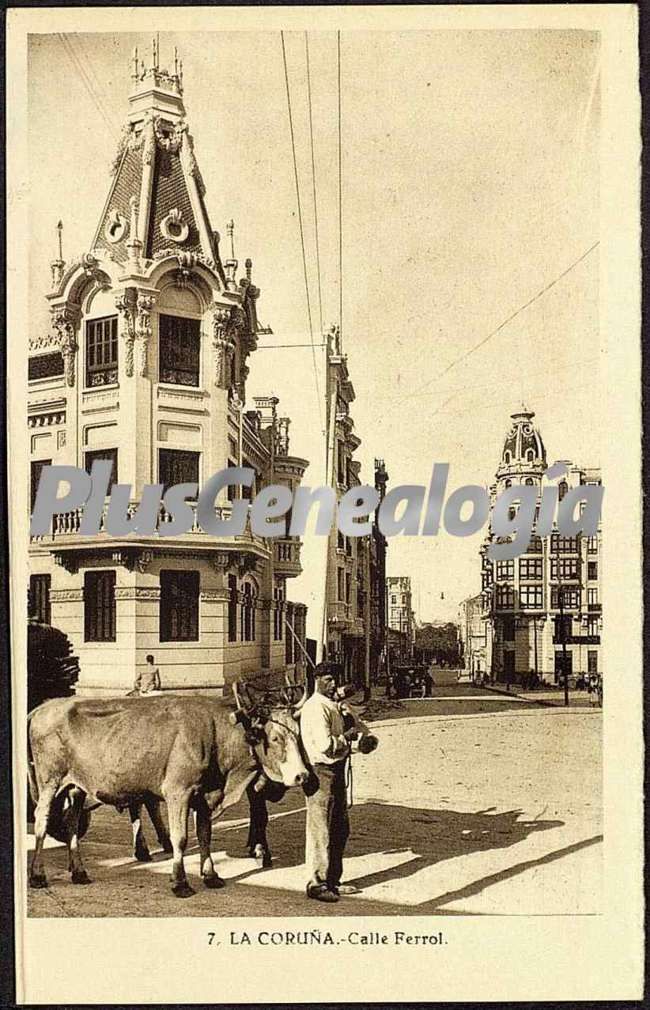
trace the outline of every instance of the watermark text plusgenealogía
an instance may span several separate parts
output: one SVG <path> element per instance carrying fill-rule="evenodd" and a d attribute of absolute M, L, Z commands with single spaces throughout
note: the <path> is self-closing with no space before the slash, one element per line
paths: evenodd
<path fill-rule="evenodd" d="M 491 503 L 488 491 L 480 485 L 464 485 L 446 497 L 449 464 L 435 463 L 429 485 L 401 485 L 390 490 L 381 501 L 377 489 L 366 484 L 350 488 L 338 501 L 333 487 L 299 487 L 293 492 L 285 485 L 264 486 L 250 501 L 241 497 L 231 502 L 228 516 L 215 509 L 215 498 L 229 486 L 251 488 L 255 475 L 250 467 L 232 467 L 217 472 L 199 489 L 198 483 L 181 483 L 165 489 L 163 484 L 144 485 L 137 509 L 132 508 L 131 484 L 116 484 L 109 490 L 113 462 L 96 459 L 90 473 L 74 466 L 52 465 L 43 467 L 29 528 L 32 536 L 47 535 L 54 516 L 78 509 L 83 512 L 77 533 L 85 537 L 103 532 L 116 538 L 132 535 L 170 537 L 182 535 L 198 524 L 205 533 L 217 537 L 242 536 L 250 513 L 250 527 L 254 535 L 266 537 L 304 536 L 311 508 L 318 507 L 314 533 L 328 536 L 335 520 L 340 533 L 353 537 L 369 535 L 375 518 L 384 536 L 436 536 L 442 525 L 448 534 L 461 537 L 475 534 L 489 521 L 493 539 L 487 549 L 492 560 L 511 559 L 526 551 L 533 532 L 541 538 L 556 530 L 564 536 L 596 535 L 604 491 L 603 485 L 582 485 L 569 489 L 560 501 L 557 485 L 549 483 L 565 475 L 566 467 L 558 463 L 544 471 L 545 485 L 542 489 L 521 484 L 504 488 Z M 161 503 L 168 521 L 159 522 Z"/>

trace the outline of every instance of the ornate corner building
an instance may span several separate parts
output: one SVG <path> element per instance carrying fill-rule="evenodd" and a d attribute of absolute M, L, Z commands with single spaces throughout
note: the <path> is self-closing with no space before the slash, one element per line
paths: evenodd
<path fill-rule="evenodd" d="M 564 536 L 555 531 L 545 538 L 532 535 L 527 551 L 515 559 L 492 561 L 487 554 L 491 533 L 482 547 L 482 618 L 488 625 L 484 638 L 476 631 L 476 597 L 464 602 L 472 609 L 466 618 L 472 624 L 476 655 L 469 657 L 469 668 L 475 672 L 490 671 L 494 679 L 505 684 L 526 683 L 532 673 L 548 684 L 560 684 L 565 667 L 569 678 L 577 679 L 589 673 L 602 673 L 600 650 L 602 626 L 602 606 L 600 593 L 602 536 L 600 526 L 595 536 Z M 541 497 L 545 486 L 552 486 L 545 476 L 547 468 L 546 451 L 540 434 L 533 424 L 534 413 L 523 409 L 511 416 L 511 428 L 505 440 L 495 482 L 490 489 L 492 501 L 505 489 L 518 484 L 537 488 Z M 566 460 L 561 460 L 568 472 L 558 485 L 560 499 L 574 486 L 601 483 L 600 470 L 579 467 Z"/>
<path fill-rule="evenodd" d="M 265 484 L 285 484 L 293 491 L 302 478 L 308 462 L 289 454 L 288 418 L 278 417 L 276 397 L 255 400 L 255 410 L 244 410 L 249 356 L 257 349 L 257 296 L 249 259 L 241 276 L 231 240 L 231 258 L 221 261 L 218 233 L 212 230 L 206 208 L 204 187 L 185 118 L 182 69 L 175 60 L 174 74 L 160 69 L 156 48 L 148 69 L 134 57 L 129 113 L 112 169 L 112 181 L 91 248 L 73 263 L 64 262 L 60 224 L 58 258 L 52 263 L 51 328 L 47 337 L 30 340 L 28 414 L 31 454 L 32 505 L 41 470 L 49 463 L 74 465 L 89 470 L 97 458 L 112 461 L 112 483 L 130 484 L 136 494 L 146 484 L 204 483 L 212 474 L 229 466 L 251 466 L 256 473 L 252 496 Z M 148 653 L 153 653 L 165 688 L 221 691 L 238 675 L 300 673 L 307 608 L 286 601 L 286 580 L 301 574 L 299 538 L 267 539 L 254 535 L 247 526 L 243 536 L 218 539 L 195 528 L 181 536 L 83 537 L 79 532 L 81 514 L 79 510 L 55 517 L 50 535 L 30 541 L 30 604 L 32 613 L 68 634 L 80 659 L 79 694 L 110 694 L 128 689 Z M 229 488 L 215 506 L 216 514 L 227 518 L 239 489 Z M 158 528 L 170 518 L 161 507 Z"/>

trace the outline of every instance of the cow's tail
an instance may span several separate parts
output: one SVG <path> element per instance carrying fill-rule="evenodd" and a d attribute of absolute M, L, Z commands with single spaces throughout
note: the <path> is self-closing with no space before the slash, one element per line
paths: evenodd
<path fill-rule="evenodd" d="M 39 792 L 35 772 L 35 768 L 31 743 L 31 714 L 28 714 L 27 721 L 27 770 L 28 774 L 29 790 L 32 802 L 35 807 L 38 802 Z"/>
<path fill-rule="evenodd" d="M 66 814 L 68 787 L 56 796 L 51 805 L 48 817 L 47 833 L 57 840 L 65 842 L 67 838 L 66 829 Z M 27 723 L 27 765 L 29 788 L 29 797 L 34 809 L 28 809 L 28 821 L 33 819 L 34 811 L 39 799 L 39 792 L 31 743 L 31 713 L 29 713 Z M 87 818 L 84 828 L 87 829 Z"/>

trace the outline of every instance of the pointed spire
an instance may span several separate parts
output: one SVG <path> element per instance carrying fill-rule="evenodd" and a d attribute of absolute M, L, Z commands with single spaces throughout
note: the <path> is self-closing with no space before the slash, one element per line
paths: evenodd
<path fill-rule="evenodd" d="M 130 215 L 129 238 L 126 245 L 130 269 L 134 271 L 138 271 L 140 267 L 140 257 L 142 250 L 142 243 L 138 237 L 138 207 L 136 195 L 132 195 L 129 200 L 130 208 Z"/>
<path fill-rule="evenodd" d="M 57 239 L 57 249 L 58 257 L 51 262 L 52 286 L 54 288 L 58 286 L 62 279 L 65 266 L 65 262 L 63 258 L 62 240 L 63 224 L 60 219 L 56 225 Z"/>
<path fill-rule="evenodd" d="M 232 290 L 236 288 L 236 273 L 238 265 L 238 261 L 235 257 L 234 236 L 234 219 L 227 224 L 227 233 L 230 239 L 231 253 L 231 258 L 225 261 L 224 266 L 228 288 Z"/>

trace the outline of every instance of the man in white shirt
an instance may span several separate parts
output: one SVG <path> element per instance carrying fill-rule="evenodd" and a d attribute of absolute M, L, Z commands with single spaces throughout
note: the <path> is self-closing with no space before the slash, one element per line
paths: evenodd
<path fill-rule="evenodd" d="M 316 900 L 332 903 L 338 901 L 341 893 L 357 893 L 359 889 L 351 885 L 341 885 L 343 854 L 349 831 L 345 774 L 346 760 L 350 753 L 350 742 L 358 737 L 358 732 L 353 728 L 346 730 L 340 707 L 334 699 L 336 694 L 336 683 L 333 676 L 322 667 L 316 669 L 315 691 L 302 707 L 300 715 L 301 737 L 306 754 L 318 780 L 318 789 L 311 795 L 307 796 L 306 863 L 311 872 L 306 895 Z"/>

